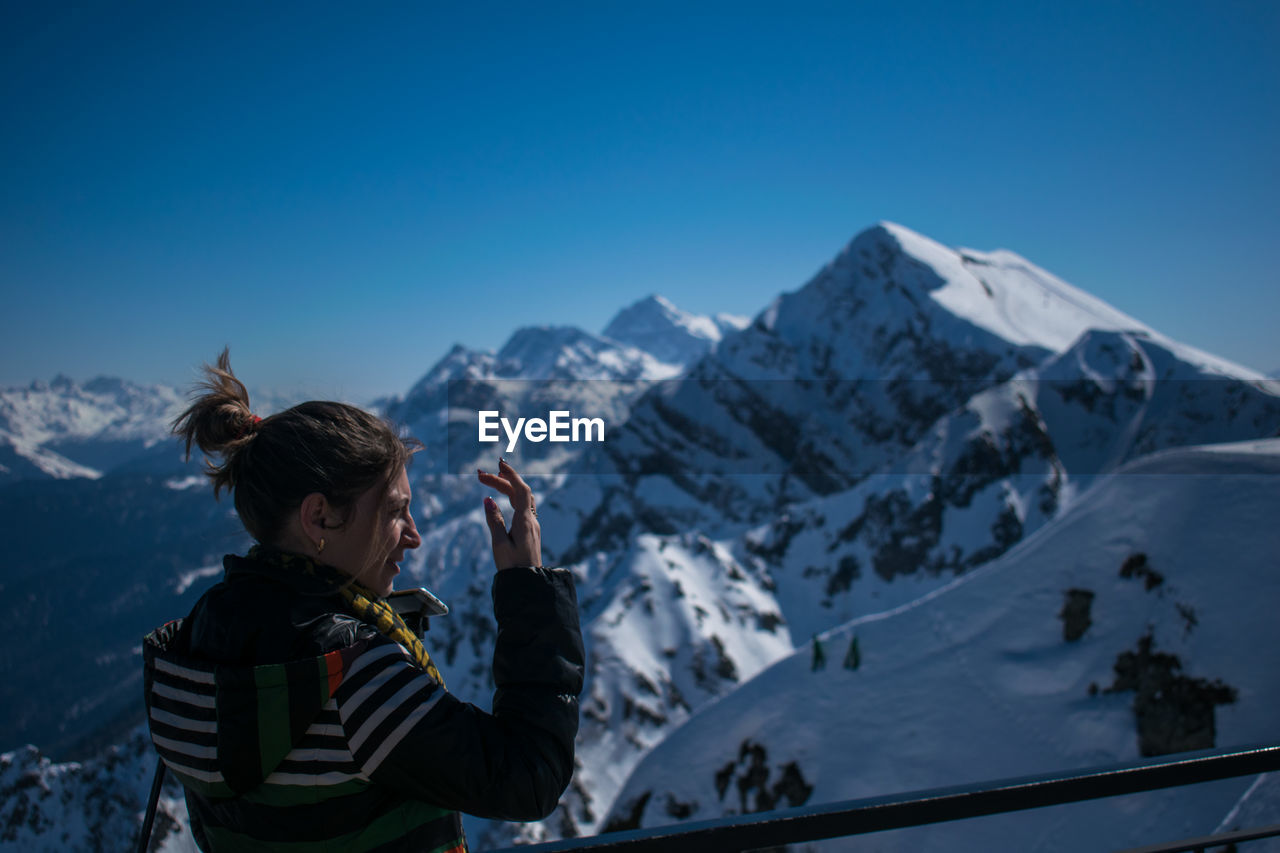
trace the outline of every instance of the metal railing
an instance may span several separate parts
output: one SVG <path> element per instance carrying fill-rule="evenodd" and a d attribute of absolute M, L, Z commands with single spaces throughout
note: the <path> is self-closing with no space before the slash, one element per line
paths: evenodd
<path fill-rule="evenodd" d="M 1260 828 L 1227 832 L 1169 843 L 1156 844 L 1127 850 L 1119 853 L 1204 853 L 1211 847 L 1227 847 L 1249 841 L 1272 837 L 1280 836 L 1280 824 Z"/>
<path fill-rule="evenodd" d="M 511 848 L 494 853 L 560 853 L 564 851 L 598 851 L 602 853 L 705 853 L 709 851 L 746 851 L 1104 798 L 1280 770 L 1280 746 L 1267 745 L 1190 754 L 1042 776 L 1030 776 L 857 800 L 612 833 Z M 1133 853 L 1175 853 L 1280 834 L 1278 826 L 1141 848 Z"/>

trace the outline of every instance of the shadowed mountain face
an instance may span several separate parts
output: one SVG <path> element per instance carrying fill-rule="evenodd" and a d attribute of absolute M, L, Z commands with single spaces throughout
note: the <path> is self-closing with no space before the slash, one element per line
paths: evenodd
<path fill-rule="evenodd" d="M 83 757 L 91 747 L 137 723 L 141 690 L 140 639 L 150 629 L 187 611 L 215 573 L 220 574 L 221 554 L 243 549 L 248 541 L 228 502 L 214 503 L 205 484 L 180 489 L 181 482 L 138 474 L 118 474 L 94 480 L 43 481 L 0 487 L 0 515 L 14 526 L 2 588 L 6 642 L 0 655 L 0 702 L 11 747 L 30 741 L 57 757 Z"/>
<path fill-rule="evenodd" d="M 489 595 L 492 568 L 474 469 L 509 457 L 538 490 L 546 563 L 568 566 L 577 575 L 589 656 L 577 774 L 557 813 L 541 824 L 519 827 L 471 820 L 468 831 L 478 845 L 597 831 L 610 819 L 643 823 L 713 813 L 718 773 L 740 793 L 723 795 L 724 808 L 821 801 L 830 794 L 800 745 L 772 738 L 755 709 L 737 704 L 764 676 L 798 655 L 807 667 L 811 638 L 894 608 L 939 616 L 890 641 L 909 651 L 916 635 L 945 630 L 957 617 L 930 604 L 1011 551 L 1050 535 L 1116 470 L 1171 448 L 1273 437 L 1280 428 L 1277 384 L 1168 339 L 1011 253 L 949 249 L 896 225 L 881 224 L 859 235 L 804 287 L 781 295 L 750 321 L 692 316 L 656 296 L 624 309 L 601 335 L 562 326 L 519 329 L 497 354 L 455 347 L 401 398 L 379 401 L 381 411 L 427 444 L 409 469 L 423 546 L 407 559 L 400 585 L 427 584 L 452 607 L 426 638 L 455 693 L 485 705 L 494 632 Z M 148 628 L 187 611 L 195 596 L 217 579 L 221 555 L 247 546 L 228 502 L 215 504 L 192 466 L 157 469 L 131 463 L 49 481 L 0 488 L 0 509 L 14 522 L 16 555 L 1 579 L 9 606 L 4 729 L 62 759 L 73 744 L 112 738 L 139 718 L 137 641 Z M 1225 673 L 1157 632 L 1143 653 L 1139 632 L 1106 648 L 1096 682 L 1098 702 L 1143 702 L 1145 720 L 1163 719 L 1157 691 L 1129 687 L 1156 671 L 1172 685 L 1207 685 L 1210 715 L 1229 687 L 1247 695 L 1249 674 Z M 740 710 L 726 740 L 707 741 L 708 791 L 631 783 L 631 771 L 711 702 Z M 1116 601 L 1093 574 L 1042 591 L 1045 627 L 1055 642 L 1086 649 Z M 561 411 L 602 420 L 601 441 L 479 440 L 480 411 L 496 411 L 513 422 Z M 995 657 L 976 658 L 975 680 L 1031 677 Z M 1206 732 L 1203 701 L 1195 722 L 1153 728 L 1189 743 Z M 854 672 L 869 672 L 878 651 L 863 638 Z M 37 419 L 9 432 L 31 437 L 54 432 Z M 888 679 L 882 689 L 913 696 L 920 686 Z M 843 633 L 826 656 L 849 659 Z M 904 736 L 888 722 L 878 733 L 886 744 Z M 1118 738 L 1098 754 L 1122 756 Z M 102 430 L 94 440 L 127 440 Z M 1195 614 L 1204 604 L 1177 600 Z"/>

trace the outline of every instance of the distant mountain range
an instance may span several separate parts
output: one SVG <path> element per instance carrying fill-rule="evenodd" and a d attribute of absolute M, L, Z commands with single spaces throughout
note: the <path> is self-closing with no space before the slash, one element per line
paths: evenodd
<path fill-rule="evenodd" d="M 557 408 L 599 417 L 609 425 L 603 443 L 523 443 L 511 454 L 539 490 L 545 557 L 577 575 L 590 659 L 575 781 L 552 818 L 521 826 L 467 820 L 476 847 L 1123 760 L 1144 753 L 1277 739 L 1270 625 L 1277 546 L 1272 478 L 1280 471 L 1280 383 L 1172 340 L 1010 252 L 947 248 L 896 224 L 882 223 L 858 235 L 804 287 L 781 295 L 752 318 L 690 316 L 659 295 L 623 309 L 599 335 L 571 327 L 519 328 L 496 354 L 456 346 L 405 393 L 375 405 L 427 444 L 410 469 L 424 545 L 409 558 L 403 581 L 430 585 L 453 609 L 427 637 L 455 693 L 486 705 L 493 631 L 488 589 L 492 568 L 473 469 L 500 451 L 476 440 L 477 410 L 541 414 Z M 0 841 L 28 850 L 53 841 L 50 814 L 75 812 L 83 834 L 61 840 L 64 849 L 90 849 L 94 827 L 126 825 L 127 804 L 101 806 L 117 771 L 131 793 L 147 751 L 139 728 L 137 637 L 182 612 L 217 576 L 220 556 L 248 545 L 226 502 L 217 505 L 163 436 L 181 398 L 171 389 L 61 380 L 0 395 L 0 508 L 14 523 L 16 557 L 5 575 L 4 731 L 74 765 L 52 763 L 33 750 L 6 753 L 0 772 Z M 1049 828 L 1033 813 L 1010 824 L 1022 850 L 1080 849 L 1174 838 L 1100 804 L 1085 821 Z M 1199 802 L 1175 791 L 1153 807 L 1196 834 L 1214 830 L 1254 780 L 1238 780 Z M 1013 850 L 982 829 L 889 840 L 886 849 Z M 167 849 L 183 849 L 185 813 L 176 792 L 165 804 Z M 1199 698 L 1193 707 L 1168 707 L 1147 686 L 1164 681 Z M 1150 707 L 1174 722 L 1155 734 L 1143 728 Z M 815 644 L 825 649 L 826 667 L 812 672 Z"/>

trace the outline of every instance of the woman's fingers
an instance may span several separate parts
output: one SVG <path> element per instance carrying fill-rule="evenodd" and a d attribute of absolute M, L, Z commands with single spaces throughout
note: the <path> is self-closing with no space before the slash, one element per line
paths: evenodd
<path fill-rule="evenodd" d="M 506 495 L 510 498 L 513 488 L 512 484 L 505 479 L 496 475 L 481 470 L 477 470 L 480 481 L 489 487 Z"/>
<path fill-rule="evenodd" d="M 485 496 L 484 501 L 485 519 L 491 535 L 493 550 L 496 556 L 500 548 L 509 545 L 509 538 L 502 513 L 496 502 L 492 498 Z"/>
<path fill-rule="evenodd" d="M 478 470 L 478 475 L 481 482 L 507 496 L 512 508 L 518 510 L 535 510 L 536 506 L 531 489 L 523 479 L 505 459 L 499 459 L 499 469 L 501 476 Z"/>
<path fill-rule="evenodd" d="M 486 522 L 490 530 L 495 564 L 499 570 L 515 566 L 541 566 L 540 532 L 532 490 L 506 460 L 499 460 L 500 477 L 478 469 L 478 479 L 485 485 L 505 495 L 515 511 L 509 532 L 497 504 L 491 498 L 485 497 Z"/>
<path fill-rule="evenodd" d="M 534 503 L 532 491 L 519 474 L 504 458 L 499 460 L 499 470 L 502 474 L 504 479 L 510 483 L 512 491 L 506 492 L 513 508 L 517 510 L 534 509 Z"/>

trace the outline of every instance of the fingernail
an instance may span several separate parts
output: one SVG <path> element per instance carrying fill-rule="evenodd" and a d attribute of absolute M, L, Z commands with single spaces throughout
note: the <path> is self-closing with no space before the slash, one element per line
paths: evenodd
<path fill-rule="evenodd" d="M 491 497 L 486 496 L 484 499 L 484 503 L 487 508 L 493 506 L 497 506 Z"/>
<path fill-rule="evenodd" d="M 507 464 L 505 458 L 500 457 L 499 464 L 501 465 L 505 465 Z"/>

